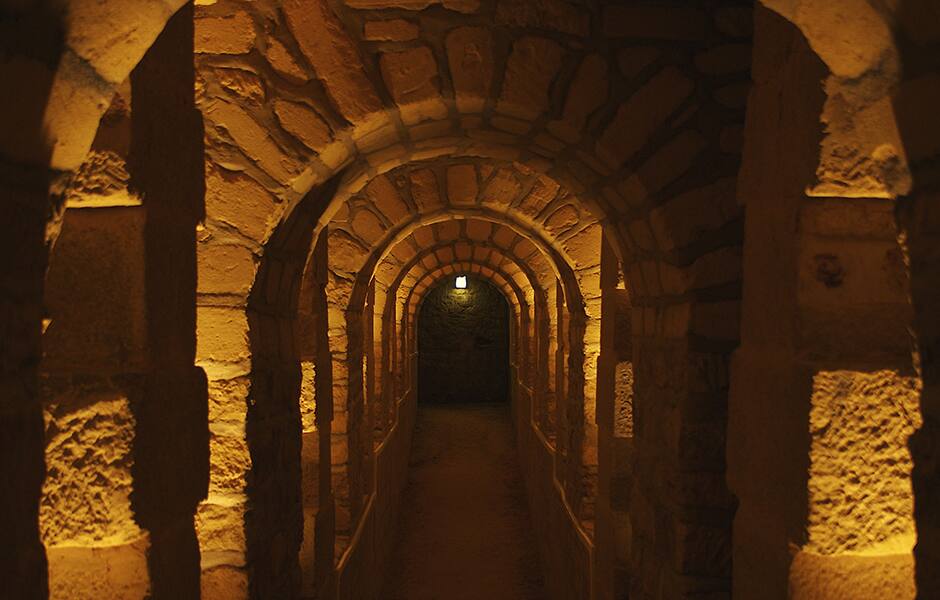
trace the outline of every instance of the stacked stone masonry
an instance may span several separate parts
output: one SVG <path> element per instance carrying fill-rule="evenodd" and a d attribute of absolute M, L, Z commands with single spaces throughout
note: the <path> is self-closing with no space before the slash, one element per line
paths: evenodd
<path fill-rule="evenodd" d="M 67 2 L 0 8 L 0 73 L 19 93 L 0 104 L 0 526 L 9 540 L 0 551 L 0 577 L 10 598 L 378 599 L 395 544 L 418 400 L 421 303 L 459 274 L 490 282 L 509 308 L 509 393 L 518 449 L 548 595 L 557 599 L 938 597 L 940 545 L 937 204 L 940 156 L 940 15 L 931 1 L 719 0 L 706 3 L 522 0 L 202 0 Z"/>

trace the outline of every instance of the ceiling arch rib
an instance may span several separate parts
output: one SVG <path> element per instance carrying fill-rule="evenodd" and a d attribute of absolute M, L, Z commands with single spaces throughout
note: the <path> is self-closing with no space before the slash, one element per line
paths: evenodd
<path fill-rule="evenodd" d="M 405 300 L 417 290 L 429 273 L 440 270 L 455 275 L 468 265 L 477 265 L 484 266 L 505 279 L 507 284 L 512 288 L 513 294 L 519 298 L 518 305 L 522 307 L 538 304 L 544 304 L 544 291 L 534 273 L 523 264 L 518 257 L 497 248 L 484 255 L 452 260 L 448 256 L 439 254 L 438 250 L 446 245 L 428 249 L 425 255 L 414 260 L 402 269 L 401 274 L 390 289 L 389 298 L 395 297 L 400 301 Z M 414 282 L 409 285 L 402 285 L 408 279 Z"/>
<path fill-rule="evenodd" d="M 453 221 L 436 223 L 416 230 L 389 252 L 376 270 L 376 280 L 390 291 L 408 278 L 416 267 L 432 268 L 437 265 L 470 260 L 487 260 L 493 255 L 499 262 L 508 261 L 528 278 L 528 282 L 520 282 L 521 287 L 528 287 L 533 290 L 544 289 L 548 283 L 554 284 L 556 278 L 548 258 L 541 254 L 530 244 L 524 244 L 525 240 L 504 226 L 487 221 L 473 219 L 464 221 Z"/>
<path fill-rule="evenodd" d="M 527 188 L 521 185 L 515 173 L 524 167 L 513 165 L 509 168 L 473 163 L 437 165 L 436 170 L 424 165 L 402 169 L 394 181 L 387 177 L 378 178 L 367 187 L 363 195 L 349 199 L 330 224 L 331 255 L 337 258 L 334 267 L 344 273 L 344 280 L 357 279 L 358 294 L 350 290 L 350 298 L 359 303 L 372 269 L 400 240 L 409 236 L 412 231 L 425 225 L 446 220 L 476 218 L 499 222 L 512 228 L 553 258 L 552 263 L 570 298 L 586 295 L 576 290 L 582 283 L 593 284 L 599 269 L 599 250 L 601 243 L 601 227 L 593 217 L 578 207 L 576 201 L 558 185 L 530 173 Z M 581 311 L 572 303 L 574 312 Z"/>

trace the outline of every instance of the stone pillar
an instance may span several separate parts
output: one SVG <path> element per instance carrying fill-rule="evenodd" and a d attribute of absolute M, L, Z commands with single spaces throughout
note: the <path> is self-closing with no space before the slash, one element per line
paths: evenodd
<path fill-rule="evenodd" d="M 40 541 L 38 517 L 40 493 L 44 477 L 44 425 L 38 394 L 37 367 L 39 363 L 43 286 L 47 257 L 46 226 L 52 213 L 50 202 L 50 175 L 43 169 L 4 163 L 0 167 L 0 259 L 0 485 L 4 491 L 0 496 L 0 524 L 6 540 L 0 552 L 0 578 L 11 598 L 39 599 L 47 597 L 47 572 L 45 551 Z"/>
<path fill-rule="evenodd" d="M 930 3 L 922 0 L 905 0 L 898 4 L 896 39 L 899 44 L 903 71 L 902 82 L 893 99 L 894 112 L 911 171 L 912 187 L 909 195 L 898 200 L 898 226 L 904 238 L 911 281 L 911 298 L 914 312 L 913 325 L 917 359 L 923 386 L 920 406 L 923 423 L 909 440 L 913 464 L 914 515 L 917 531 L 917 543 L 915 549 L 917 597 L 926 599 L 940 596 L 940 573 L 935 566 L 940 563 L 940 316 L 940 260 L 937 250 L 940 246 L 940 124 L 935 108 L 940 99 L 940 60 L 936 51 L 940 36 L 940 27 L 935 19 L 925 19 Z"/>
<path fill-rule="evenodd" d="M 882 118 L 855 123 L 856 129 L 833 123 L 833 114 L 852 114 L 858 108 L 846 109 L 839 86 L 848 84 L 833 71 L 833 56 L 824 64 L 798 28 L 760 5 L 757 10 L 753 76 L 756 83 L 749 102 L 745 153 L 737 193 L 747 209 L 741 347 L 734 356 L 729 407 L 728 482 L 739 503 L 733 527 L 734 597 L 778 598 L 913 597 L 910 458 L 904 441 L 919 419 L 916 408 L 918 381 L 912 368 L 907 330 L 911 319 L 906 274 L 892 216 L 895 202 L 845 175 L 855 173 L 855 163 L 840 154 L 846 148 L 864 154 L 862 131 L 873 139 L 886 139 Z M 880 65 L 868 84 L 884 81 Z M 830 177 L 841 185 L 823 184 Z M 883 173 L 867 177 L 875 182 Z"/>
<path fill-rule="evenodd" d="M 132 189 L 141 196 L 146 213 L 145 240 L 145 269 L 147 336 L 149 364 L 144 393 L 134 408 L 136 423 L 133 505 L 138 523 L 150 532 L 149 562 L 152 598 L 200 598 L 200 560 L 193 519 L 198 502 L 206 496 L 208 485 L 208 420 L 207 387 L 204 371 L 195 367 L 196 262 L 195 251 L 196 226 L 204 217 L 203 124 L 195 105 L 193 53 L 193 9 L 190 3 L 174 15 L 132 75 L 132 138 L 129 165 Z"/>
<path fill-rule="evenodd" d="M 597 368 L 596 409 L 598 444 L 597 452 L 598 466 L 598 484 L 596 506 L 595 560 L 593 588 L 596 600 L 614 600 L 614 532 L 611 502 L 611 486 L 613 473 L 614 447 L 615 375 L 617 362 L 616 347 L 616 299 L 619 264 L 606 238 L 601 248 L 601 312 L 600 351 Z"/>
<path fill-rule="evenodd" d="M 64 26 L 59 15 L 30 6 L 30 11 L 16 12 L 8 3 L 0 12 L 0 78 L 17 84 L 13 105 L 5 104 L 0 123 L 0 223 L 0 411 L 0 525 L 5 542 L 0 550 L 0 581 L 4 581 L 4 590 L 11 598 L 40 599 L 48 596 L 46 554 L 40 541 L 38 517 L 40 493 L 45 473 L 43 419 L 38 396 L 37 368 L 41 355 L 40 344 L 44 277 L 48 255 L 48 225 L 60 207 L 62 182 L 56 185 L 56 174 L 47 169 L 51 152 L 44 134 L 43 115 L 63 49 Z"/>

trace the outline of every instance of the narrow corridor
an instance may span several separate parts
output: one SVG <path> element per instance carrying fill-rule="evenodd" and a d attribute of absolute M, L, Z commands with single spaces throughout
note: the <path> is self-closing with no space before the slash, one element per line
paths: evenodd
<path fill-rule="evenodd" d="M 529 513 L 513 440 L 508 405 L 464 405 L 432 406 L 420 405 L 411 456 L 408 484 L 404 499 L 398 545 L 383 598 L 390 600 L 540 600 L 545 598 Z"/>

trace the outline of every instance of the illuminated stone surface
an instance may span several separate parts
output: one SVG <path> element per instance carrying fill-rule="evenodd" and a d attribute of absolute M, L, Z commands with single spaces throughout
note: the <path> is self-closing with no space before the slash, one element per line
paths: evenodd
<path fill-rule="evenodd" d="M 940 38 L 932 4 L 914 0 L 872 8 L 865 1 L 763 0 L 755 5 L 726 0 L 704 6 L 553 0 L 259 0 L 246 5 L 226 0 L 65 3 L 63 17 L 17 5 L 16 20 L 0 19 L 5 56 L 0 72 L 15 92 L 0 100 L 0 181 L 5 207 L 0 219 L 0 421 L 1 528 L 10 539 L 0 565 L 13 597 L 51 597 L 375 598 L 391 563 L 415 417 L 421 305 L 435 287 L 461 274 L 490 281 L 510 306 L 509 374 L 516 440 L 548 597 L 611 600 L 618 597 L 823 598 L 940 596 L 936 570 L 912 567 L 940 562 L 936 505 L 936 239 L 937 69 L 926 50 Z"/>
<path fill-rule="evenodd" d="M 918 416 L 919 384 L 915 378 L 888 371 L 861 373 L 834 371 L 814 375 L 810 428 L 811 437 L 809 495 L 810 509 L 808 550 L 820 554 L 909 554 L 914 542 L 913 501 L 910 485 L 911 459 L 907 439 L 921 424 Z"/>

